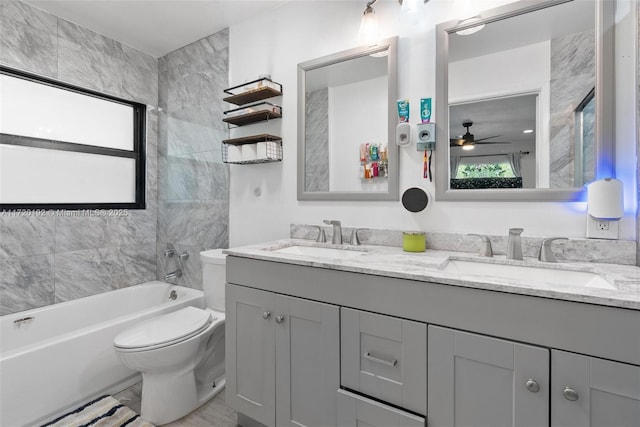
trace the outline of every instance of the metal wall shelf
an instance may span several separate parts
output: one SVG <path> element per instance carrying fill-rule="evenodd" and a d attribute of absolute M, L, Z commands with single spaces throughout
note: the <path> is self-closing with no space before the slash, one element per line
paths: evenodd
<path fill-rule="evenodd" d="M 222 100 L 236 105 L 240 107 L 224 112 L 225 116 L 222 120 L 229 126 L 233 125 L 239 127 L 267 121 L 282 118 L 282 107 L 268 102 L 258 102 L 266 99 L 282 95 L 282 85 L 267 78 L 262 78 L 223 90 L 230 95 Z M 224 163 L 245 165 L 278 162 L 282 161 L 282 138 L 277 136 L 268 134 L 259 134 L 244 137 L 225 139 L 222 146 L 222 159 Z"/>
<path fill-rule="evenodd" d="M 264 111 L 258 111 L 238 116 L 232 117 L 223 118 L 223 121 L 229 124 L 239 126 L 243 126 L 270 120 L 283 117 L 280 113 L 273 112 L 273 111 L 266 110 Z"/>
<path fill-rule="evenodd" d="M 265 78 L 260 79 L 230 88 L 223 91 L 231 96 L 223 98 L 223 101 L 238 105 L 242 105 L 282 95 L 282 85 Z"/>

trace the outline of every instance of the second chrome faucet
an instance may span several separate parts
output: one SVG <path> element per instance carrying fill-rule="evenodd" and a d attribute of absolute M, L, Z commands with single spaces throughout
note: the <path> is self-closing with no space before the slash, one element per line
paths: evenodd
<path fill-rule="evenodd" d="M 332 244 L 342 244 L 343 242 L 341 223 L 340 221 L 334 220 L 324 220 L 323 222 L 328 225 L 332 225 L 333 227 L 332 240 Z"/>

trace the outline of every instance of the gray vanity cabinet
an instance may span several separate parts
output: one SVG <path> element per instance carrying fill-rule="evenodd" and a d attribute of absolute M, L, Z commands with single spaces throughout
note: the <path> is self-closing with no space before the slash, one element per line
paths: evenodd
<path fill-rule="evenodd" d="M 342 307 L 341 315 L 341 383 L 345 387 L 422 415 L 427 414 L 427 341 L 427 324 Z"/>
<path fill-rule="evenodd" d="M 640 427 L 640 367 L 556 350 L 551 351 L 551 420 L 552 426 L 575 427 L 607 426 L 624 427 Z"/>
<path fill-rule="evenodd" d="M 549 349 L 433 326 L 428 326 L 428 412 L 427 419 L 429 427 L 459 427 L 463 426 L 488 427 L 541 427 L 549 425 Z"/>
<path fill-rule="evenodd" d="M 245 287 L 227 284 L 226 289 L 226 330 L 227 402 L 234 408 L 245 415 L 267 426 L 336 426 L 336 391 L 339 387 L 340 378 L 339 339 L 339 310 L 337 306 L 290 297 Z"/>

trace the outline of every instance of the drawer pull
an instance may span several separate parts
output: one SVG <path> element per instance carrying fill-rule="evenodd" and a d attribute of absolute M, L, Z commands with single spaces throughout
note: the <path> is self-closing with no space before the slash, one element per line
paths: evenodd
<path fill-rule="evenodd" d="M 367 360 L 388 366 L 394 367 L 397 363 L 397 359 L 391 360 L 387 360 L 377 357 L 373 356 L 370 352 L 366 352 L 365 354 L 364 352 L 364 356 Z"/>

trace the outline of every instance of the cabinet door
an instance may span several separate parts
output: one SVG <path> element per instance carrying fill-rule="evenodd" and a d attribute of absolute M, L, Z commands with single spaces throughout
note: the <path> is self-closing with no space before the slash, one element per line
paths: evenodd
<path fill-rule="evenodd" d="M 340 336 L 339 325 L 339 307 L 290 297 L 278 296 L 278 308 L 275 313 L 276 347 L 276 426 L 336 426 L 336 391 L 339 387 L 340 372 L 339 345 Z"/>
<path fill-rule="evenodd" d="M 426 416 L 427 390 L 426 372 L 427 366 L 427 324 L 345 308 L 341 308 L 341 357 L 342 363 L 341 378 L 342 386 Z"/>
<path fill-rule="evenodd" d="M 428 426 L 433 427 L 460 427 L 464 426 L 483 427 L 540 427 L 549 425 L 549 350 L 537 347 L 433 326 L 428 326 Z"/>
<path fill-rule="evenodd" d="M 563 427 L 595 427 L 599 426 L 616 427 L 640 427 L 640 367 L 554 350 L 552 354 L 551 400 L 552 426 Z"/>
<path fill-rule="evenodd" d="M 275 426 L 275 342 L 273 321 L 276 305 L 275 295 L 270 293 L 249 288 L 227 284 L 226 289 L 226 400 L 230 406 L 257 421 L 268 426 Z"/>

